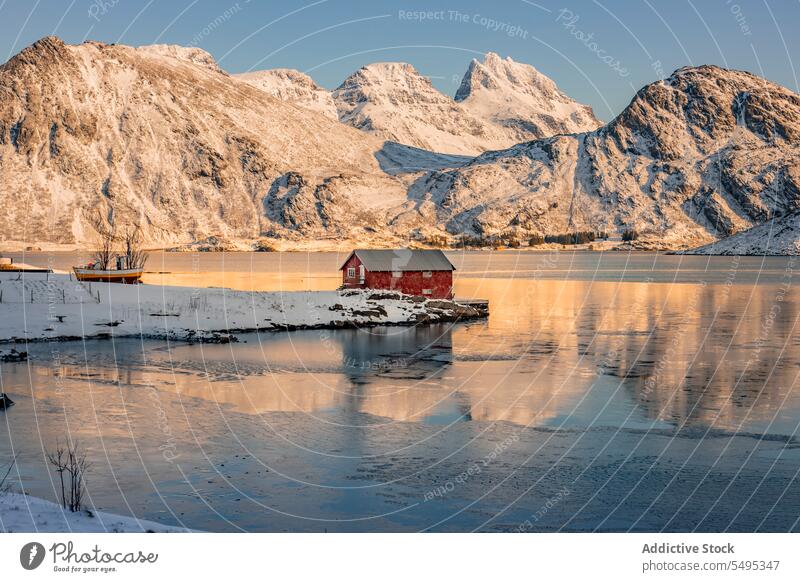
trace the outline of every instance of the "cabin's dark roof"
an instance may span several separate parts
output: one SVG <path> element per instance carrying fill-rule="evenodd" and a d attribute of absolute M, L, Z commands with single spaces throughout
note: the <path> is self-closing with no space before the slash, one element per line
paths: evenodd
<path fill-rule="evenodd" d="M 413 250 L 407 249 L 369 250 L 358 249 L 351 252 L 340 268 L 340 271 L 355 253 L 366 269 L 373 272 L 392 271 L 455 271 L 454 267 L 441 250 Z"/>

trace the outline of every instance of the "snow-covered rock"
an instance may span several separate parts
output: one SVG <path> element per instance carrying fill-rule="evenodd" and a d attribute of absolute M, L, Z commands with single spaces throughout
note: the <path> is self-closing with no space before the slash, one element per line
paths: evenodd
<path fill-rule="evenodd" d="M 207 68 L 215 72 L 224 73 L 215 60 L 207 51 L 196 47 L 185 47 L 178 45 L 173 45 L 162 44 L 158 45 L 148 45 L 136 48 L 136 50 L 149 56 L 159 56 L 181 60 Z"/>
<path fill-rule="evenodd" d="M 687 251 L 686 254 L 712 255 L 800 255 L 800 212 L 796 211 L 788 215 L 772 219 L 765 223 L 723 239 L 715 243 Z"/>
<path fill-rule="evenodd" d="M 312 78 L 305 74 L 292 69 L 275 69 L 244 73 L 233 76 L 275 97 L 298 106 L 318 112 L 332 119 L 338 119 L 337 109 L 330 92 L 316 84 Z"/>
<path fill-rule="evenodd" d="M 513 142 L 517 143 L 564 133 L 574 133 L 590 131 L 602 125 L 589 106 L 578 103 L 563 93 L 551 79 L 527 64 L 514 62 L 510 57 L 503 59 L 495 53 L 489 52 L 483 62 L 473 59 L 454 98 L 467 111 L 476 117 L 490 121 L 508 130 L 512 135 Z"/>
<path fill-rule="evenodd" d="M 451 98 L 440 92 L 409 63 L 375 63 L 363 67 L 344 81 L 332 94 L 338 109 L 339 118 L 343 123 L 390 141 L 432 151 L 450 154 L 476 154 L 504 143 L 504 137 L 501 131 L 485 121 L 468 114 Z"/>

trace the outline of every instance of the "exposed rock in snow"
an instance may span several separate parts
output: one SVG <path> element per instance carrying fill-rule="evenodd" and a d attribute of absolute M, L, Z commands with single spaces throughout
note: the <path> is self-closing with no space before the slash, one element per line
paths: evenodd
<path fill-rule="evenodd" d="M 687 251 L 686 254 L 712 255 L 800 255 L 800 212 L 796 211 L 788 215 L 777 218 L 709 245 Z"/>
<path fill-rule="evenodd" d="M 550 233 L 589 230 L 621 231 L 630 227 L 639 231 L 643 239 L 652 239 L 669 248 L 686 248 L 708 243 L 800 206 L 800 95 L 751 74 L 708 66 L 679 69 L 667 80 L 646 86 L 614 121 L 594 132 L 568 136 L 558 136 L 518 145 L 504 151 L 487 153 L 456 170 L 432 173 L 418 197 L 437 206 L 437 218 L 451 233 L 471 232 L 484 235 L 505 232 L 525 237 L 530 232 Z"/>
<path fill-rule="evenodd" d="M 509 130 L 515 143 L 566 133 L 576 133 L 594 130 L 601 125 L 589 106 L 578 103 L 560 91 L 553 81 L 529 65 L 515 62 L 509 57 L 505 59 L 494 53 L 488 53 L 483 62 L 473 59 L 454 98 L 465 110 L 477 117 L 488 120 Z"/>
<path fill-rule="evenodd" d="M 330 92 L 316 84 L 311 77 L 293 69 L 273 69 L 246 73 L 234 75 L 235 78 L 242 80 L 274 97 L 301 107 L 316 111 L 332 119 L 338 119 L 337 109 Z"/>
<path fill-rule="evenodd" d="M 84 510 L 77 512 L 66 511 L 58 504 L 39 498 L 17 493 L 0 493 L 0 531 L 4 533 L 61 533 L 65 532 L 78 533 L 145 533 L 190 532 L 185 528 L 165 525 L 150 521 L 98 511 Z"/>
<path fill-rule="evenodd" d="M 212 235 L 201 240 L 167 249 L 168 252 L 233 252 L 250 251 L 253 247 L 222 237 Z"/>

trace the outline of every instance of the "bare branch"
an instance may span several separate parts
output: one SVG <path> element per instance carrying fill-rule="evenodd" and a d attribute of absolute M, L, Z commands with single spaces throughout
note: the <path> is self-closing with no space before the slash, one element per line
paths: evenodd
<path fill-rule="evenodd" d="M 82 506 L 84 494 L 84 476 L 91 467 L 91 463 L 87 461 L 87 454 L 81 450 L 78 443 L 68 443 L 66 449 L 57 442 L 55 452 L 47 452 L 47 459 L 55 468 L 59 475 L 61 488 L 61 503 L 64 508 L 74 512 L 80 511 Z"/>
<path fill-rule="evenodd" d="M 87 213 L 86 218 L 89 223 L 97 234 L 98 240 L 98 246 L 92 256 L 95 263 L 99 269 L 105 270 L 109 268 L 115 255 L 114 249 L 117 237 L 115 223 L 113 219 L 106 221 L 103 216 L 101 211 L 97 210 L 94 214 Z"/>

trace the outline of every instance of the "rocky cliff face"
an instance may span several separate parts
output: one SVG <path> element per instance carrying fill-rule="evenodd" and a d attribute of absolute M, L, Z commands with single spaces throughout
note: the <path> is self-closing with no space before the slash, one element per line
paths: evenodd
<path fill-rule="evenodd" d="M 439 218 L 450 232 L 498 233 L 503 230 L 524 236 L 533 231 L 545 233 L 596 230 L 615 232 L 630 228 L 638 230 L 642 237 L 672 248 L 687 248 L 729 235 L 800 206 L 800 152 L 797 139 L 800 128 L 800 96 L 784 88 L 747 73 L 707 66 L 677 70 L 668 80 L 645 86 L 615 120 L 594 132 L 554 137 L 518 145 L 503 151 L 484 154 L 458 170 L 432 173 L 421 199 L 434 201 L 440 209 Z"/>
<path fill-rule="evenodd" d="M 149 244 L 166 246 L 216 235 L 233 239 L 272 237 L 295 244 L 336 246 L 343 240 L 396 245 L 418 236 L 447 235 L 513 236 L 523 241 L 532 234 L 556 234 L 580 230 L 639 231 L 641 238 L 669 248 L 684 248 L 712 242 L 800 208 L 800 96 L 751 74 L 707 67 L 680 69 L 667 80 L 644 87 L 616 120 L 591 132 L 553 136 L 472 157 L 436 154 L 406 145 L 386 142 L 380 131 L 408 131 L 407 142 L 422 134 L 407 120 L 425 121 L 432 150 L 461 135 L 469 149 L 500 127 L 494 122 L 451 114 L 477 95 L 477 72 L 457 102 L 445 99 L 407 65 L 368 67 L 338 90 L 336 105 L 360 131 L 318 112 L 291 104 L 222 71 L 204 51 L 167 46 L 135 48 L 90 42 L 71 47 L 56 38 L 44 38 L 0 67 L 0 240 L 94 244 L 89 215 L 99 210 L 109 220 L 142 222 Z M 373 116 L 377 106 L 398 113 L 397 117 Z M 393 122 L 376 128 L 378 118 Z M 386 75 L 401 77 L 387 84 Z"/>

